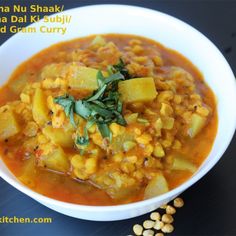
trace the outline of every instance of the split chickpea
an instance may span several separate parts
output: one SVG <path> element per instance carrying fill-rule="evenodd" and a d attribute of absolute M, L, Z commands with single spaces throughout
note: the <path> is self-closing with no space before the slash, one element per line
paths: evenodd
<path fill-rule="evenodd" d="M 154 229 L 159 230 L 161 230 L 164 225 L 164 223 L 162 221 L 158 220 L 157 220 L 154 226 Z"/>
<path fill-rule="evenodd" d="M 165 204 L 161 206 L 160 209 L 166 209 L 167 205 L 168 204 Z"/>
<path fill-rule="evenodd" d="M 136 236 L 155 236 L 164 236 L 164 234 L 171 233 L 174 231 L 174 227 L 172 224 L 174 220 L 173 216 L 176 212 L 176 211 L 175 207 L 180 208 L 184 206 L 184 202 L 183 199 L 178 197 L 179 198 L 174 199 L 173 204 L 175 206 L 164 204 L 166 205 L 161 206 L 160 208 L 165 210 L 165 212 L 162 216 L 159 212 L 152 212 L 150 215 L 150 220 L 145 220 L 142 225 L 136 224 L 133 226 L 133 230 Z M 157 230 L 156 235 L 154 230 Z"/>
<path fill-rule="evenodd" d="M 162 222 L 167 223 L 169 224 L 173 222 L 174 220 L 172 216 L 173 215 L 165 214 L 162 216 Z"/>
<path fill-rule="evenodd" d="M 164 233 L 169 233 L 173 232 L 174 229 L 173 225 L 169 224 L 165 224 L 162 228 L 161 231 Z"/>
<path fill-rule="evenodd" d="M 164 236 L 164 234 L 162 233 L 156 233 L 155 236 Z"/>
<path fill-rule="evenodd" d="M 167 205 L 166 210 L 166 214 L 172 215 L 176 213 L 176 209 L 172 206 L 171 205 Z"/>
<path fill-rule="evenodd" d="M 143 227 L 146 229 L 150 229 L 154 227 L 155 223 L 154 221 L 150 220 L 145 220 L 143 223 Z"/>
<path fill-rule="evenodd" d="M 151 219 L 156 221 L 161 219 L 161 216 L 159 212 L 152 212 L 150 216 Z"/>
<path fill-rule="evenodd" d="M 176 208 L 180 208 L 184 206 L 184 202 L 183 199 L 178 197 L 179 198 L 174 199 L 174 202 L 173 203 Z"/>
<path fill-rule="evenodd" d="M 154 231 L 149 229 L 148 230 L 144 230 L 143 232 L 143 236 L 153 236 L 154 235 Z"/>
<path fill-rule="evenodd" d="M 141 225 L 137 224 L 136 223 L 133 227 L 133 232 L 134 230 L 135 235 L 139 236 L 142 235 L 143 231 L 143 227 Z"/>
<path fill-rule="evenodd" d="M 162 233 L 156 233 L 155 236 L 164 236 L 164 234 Z"/>

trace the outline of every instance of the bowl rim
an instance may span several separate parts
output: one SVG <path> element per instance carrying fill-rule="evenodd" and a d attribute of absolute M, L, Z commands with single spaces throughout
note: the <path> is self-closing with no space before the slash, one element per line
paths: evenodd
<path fill-rule="evenodd" d="M 45 204 L 53 205 L 59 207 L 63 205 L 64 208 L 69 209 L 73 208 L 73 210 L 83 210 L 89 212 L 105 212 L 122 211 L 131 209 L 135 208 L 139 208 L 154 204 L 155 202 L 159 202 L 164 201 L 169 198 L 170 199 L 182 192 L 194 184 L 213 168 L 213 167 L 219 160 L 223 154 L 226 150 L 232 139 L 236 128 L 236 111 L 234 114 L 235 122 L 231 125 L 231 129 L 228 133 L 228 140 L 217 154 L 213 160 L 212 160 L 204 166 L 196 173 L 186 181 L 179 186 L 171 190 L 166 193 L 156 197 L 132 203 L 117 205 L 101 206 L 85 205 L 65 202 L 51 198 L 36 192 L 32 190 L 18 181 L 12 178 L 0 170 L 0 177 L 17 189 L 25 194 L 30 197 L 40 202 L 42 201 L 44 205 Z M 216 46 L 204 35 L 199 31 L 190 25 L 179 19 L 168 14 L 155 10 L 149 8 L 136 6 L 132 5 L 116 4 L 93 4 L 69 9 L 62 12 L 63 13 L 75 12 L 81 9 L 98 8 L 98 9 L 107 8 L 128 8 L 132 11 L 141 11 L 147 14 L 158 14 L 163 17 L 173 22 L 174 21 L 183 27 L 185 27 L 188 31 L 192 31 L 209 44 L 207 45 L 213 49 L 218 55 L 221 62 L 225 67 L 228 71 L 234 81 L 234 89 L 236 95 L 236 82 L 232 71 L 228 63 L 222 54 Z M 2 49 L 7 46 L 9 42 L 17 38 L 18 34 L 14 34 L 0 46 L 0 55 Z M 61 13 L 56 13 L 49 16 L 55 16 Z M 38 23 L 34 23 L 27 26 L 28 27 Z M 11 172 L 6 165 L 5 165 L 9 172 Z M 11 173 L 15 179 L 16 177 Z"/>

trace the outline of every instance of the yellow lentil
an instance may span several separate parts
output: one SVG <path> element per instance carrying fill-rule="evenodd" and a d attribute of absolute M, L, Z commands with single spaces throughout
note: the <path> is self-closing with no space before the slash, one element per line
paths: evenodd
<path fill-rule="evenodd" d="M 176 213 L 176 210 L 173 206 L 167 205 L 166 209 L 166 213 L 172 215 Z"/>
<path fill-rule="evenodd" d="M 183 199 L 178 197 L 179 198 L 174 199 L 174 205 L 176 208 L 180 208 L 184 206 L 184 202 Z"/>
<path fill-rule="evenodd" d="M 161 221 L 159 220 L 157 220 L 153 228 L 157 230 L 161 230 L 164 225 L 165 224 Z"/>
<path fill-rule="evenodd" d="M 137 236 L 142 235 L 143 229 L 143 227 L 141 225 L 137 224 L 136 223 L 133 227 L 133 233 L 134 231 L 135 235 L 139 235 Z"/>
<path fill-rule="evenodd" d="M 159 212 L 152 212 L 150 216 L 151 219 L 156 221 L 161 219 L 161 216 Z"/>
<path fill-rule="evenodd" d="M 165 224 L 162 228 L 163 229 L 161 229 L 163 233 L 169 233 L 173 232 L 174 228 L 173 225 L 169 224 Z"/>
<path fill-rule="evenodd" d="M 153 236 L 154 235 L 154 231 L 149 229 L 148 230 L 144 230 L 143 232 L 143 236 Z"/>
<path fill-rule="evenodd" d="M 163 214 L 162 217 L 162 222 L 167 223 L 172 223 L 174 220 L 172 216 L 172 215 L 167 214 Z"/>
<path fill-rule="evenodd" d="M 155 224 L 155 222 L 151 220 L 146 220 L 143 222 L 143 226 L 145 229 L 149 229 L 153 228 L 153 227 Z"/>
<path fill-rule="evenodd" d="M 155 236 L 164 236 L 164 234 L 162 233 L 156 233 Z"/>

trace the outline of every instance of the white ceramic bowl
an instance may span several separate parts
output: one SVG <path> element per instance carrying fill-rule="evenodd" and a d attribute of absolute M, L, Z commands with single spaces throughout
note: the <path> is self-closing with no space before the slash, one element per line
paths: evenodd
<path fill-rule="evenodd" d="M 55 200 L 41 195 L 31 190 L 23 185 L 14 177 L 0 159 L 0 176 L 17 189 L 46 206 L 61 213 L 78 218 L 99 221 L 108 221 L 124 219 L 134 217 L 151 211 L 157 208 L 161 205 L 171 200 L 192 185 L 207 173 L 218 161 L 225 151 L 231 140 L 235 130 L 236 124 L 236 109 L 233 109 L 232 105 L 236 100 L 236 85 L 234 76 L 226 60 L 216 47 L 202 34 L 187 24 L 175 18 L 160 12 L 138 7 L 119 5 L 95 5 L 68 10 L 58 15 L 64 14 L 72 16 L 72 21 L 67 27 L 67 33 L 63 36 L 52 34 L 41 34 L 43 33 L 28 34 L 18 33 L 12 37 L 0 47 L 0 83 L 3 84 L 9 77 L 14 69 L 21 63 L 39 51 L 55 43 L 92 34 L 111 33 L 115 33 L 134 34 L 144 36 L 155 40 L 163 44 L 168 47 L 176 50 L 184 55 L 196 65 L 204 75 L 206 81 L 213 90 L 217 98 L 217 105 L 219 120 L 218 132 L 212 149 L 210 154 L 199 170 L 193 177 L 177 188 L 163 195 L 147 200 L 130 204 L 114 206 L 90 206 L 71 204 Z M 33 25 L 39 27 L 44 24 L 42 21 Z"/>

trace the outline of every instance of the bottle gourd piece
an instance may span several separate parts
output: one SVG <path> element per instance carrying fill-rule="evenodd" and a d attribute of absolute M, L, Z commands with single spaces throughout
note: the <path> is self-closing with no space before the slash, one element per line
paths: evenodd
<path fill-rule="evenodd" d="M 144 198 L 147 199 L 158 196 L 165 193 L 169 191 L 169 189 L 167 181 L 164 176 L 160 173 L 159 173 L 154 177 L 153 177 L 151 181 L 148 184 L 145 190 L 144 194 Z"/>
<path fill-rule="evenodd" d="M 33 119 L 35 120 L 38 125 L 42 126 L 47 122 L 49 121 L 49 110 L 47 106 L 46 100 L 46 96 L 45 96 L 43 91 L 39 88 L 37 88 L 33 97 L 33 101 L 32 108 Z"/>
<path fill-rule="evenodd" d="M 152 77 L 148 77 L 144 78 L 136 78 L 128 80 L 122 81 L 119 84 L 119 89 L 118 89 L 121 96 L 122 101 L 127 102 L 125 103 L 140 102 L 147 102 L 151 101 L 156 98 L 157 94 L 154 81 Z"/>
<path fill-rule="evenodd" d="M 206 124 L 207 119 L 206 117 L 202 117 L 202 116 L 195 113 L 193 114 L 192 114 L 189 128 L 188 133 L 191 138 L 194 138 L 202 129 Z"/>
<path fill-rule="evenodd" d="M 20 131 L 20 127 L 13 112 L 9 110 L 1 113 L 0 114 L 0 141 L 2 141 L 15 135 Z"/>
<path fill-rule="evenodd" d="M 44 135 L 50 139 L 54 144 L 57 144 L 63 147 L 68 148 L 73 147 L 74 143 L 72 136 L 73 132 L 68 130 L 67 131 L 61 128 L 53 128 L 50 126 L 46 126 L 42 131 Z"/>
<path fill-rule="evenodd" d="M 42 153 L 37 158 L 37 162 L 38 166 L 52 170 L 65 173 L 70 170 L 69 169 L 70 165 L 66 155 L 62 148 L 60 146 L 49 143 L 40 146 L 39 149 Z"/>

